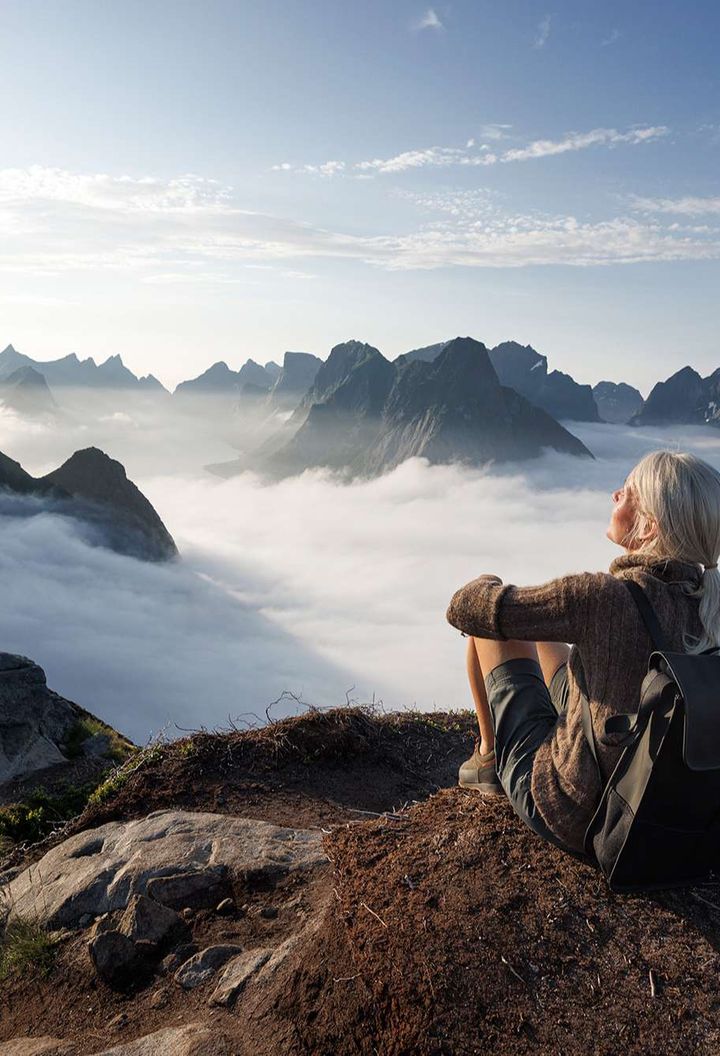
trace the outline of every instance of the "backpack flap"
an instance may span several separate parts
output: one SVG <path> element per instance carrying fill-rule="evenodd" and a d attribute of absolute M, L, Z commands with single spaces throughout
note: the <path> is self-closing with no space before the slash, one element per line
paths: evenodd
<path fill-rule="evenodd" d="M 684 728 L 683 751 L 684 763 L 693 771 L 720 770 L 720 654 L 693 654 L 664 652 L 653 654 L 650 665 L 664 667 L 676 682 L 684 704 Z"/>

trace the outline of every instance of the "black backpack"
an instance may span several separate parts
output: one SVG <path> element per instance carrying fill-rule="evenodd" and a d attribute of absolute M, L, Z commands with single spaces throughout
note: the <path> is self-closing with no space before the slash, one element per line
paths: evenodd
<path fill-rule="evenodd" d="M 668 651 L 656 616 L 641 586 L 630 580 L 623 580 L 635 600 L 654 647 L 642 686 L 638 713 L 611 717 L 605 724 L 605 735 L 626 733 L 622 754 L 603 791 L 602 798 L 585 834 L 585 852 L 600 865 L 612 891 L 625 892 L 686 885 L 707 880 L 712 871 L 720 868 L 720 649 L 692 655 Z M 602 779 L 588 700 L 582 696 L 583 728 Z"/>

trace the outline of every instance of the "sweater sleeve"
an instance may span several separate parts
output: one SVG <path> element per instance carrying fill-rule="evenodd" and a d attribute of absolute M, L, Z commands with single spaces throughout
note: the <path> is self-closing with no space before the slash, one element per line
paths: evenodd
<path fill-rule="evenodd" d="M 466 634 L 474 637 L 501 640 L 510 639 L 580 643 L 595 614 L 599 598 L 613 577 L 606 573 L 580 573 L 554 579 L 542 585 L 523 587 L 503 583 L 496 576 L 482 576 L 468 583 L 454 594 L 446 614 L 448 622 Z"/>

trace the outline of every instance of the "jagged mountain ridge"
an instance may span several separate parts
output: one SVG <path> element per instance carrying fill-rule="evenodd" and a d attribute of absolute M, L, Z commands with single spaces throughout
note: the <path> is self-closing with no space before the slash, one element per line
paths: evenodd
<path fill-rule="evenodd" d="M 206 396 L 225 396 L 237 398 L 247 385 L 268 392 L 274 383 L 274 375 L 252 359 L 248 359 L 238 371 L 233 371 L 225 361 L 218 361 L 195 378 L 179 383 L 173 392 L 176 397 L 183 397 L 195 395 Z"/>
<path fill-rule="evenodd" d="M 575 455 L 591 455 L 585 446 L 549 416 L 514 391 L 501 385 L 485 346 L 471 338 L 455 338 L 431 361 L 401 357 L 391 364 L 376 348 L 356 341 L 336 346 L 319 372 L 314 385 L 288 423 L 297 430 L 282 447 L 260 453 L 260 467 L 275 475 L 288 475 L 312 467 L 325 466 L 361 475 L 377 475 L 412 457 L 425 457 L 434 462 L 462 461 L 474 464 L 534 457 L 546 446 Z"/>
<path fill-rule="evenodd" d="M 98 449 L 91 447 L 75 453 L 56 470 L 40 478 L 34 478 L 18 463 L 0 452 L 0 493 L 30 498 L 35 497 L 49 500 L 53 511 L 71 516 L 91 531 L 88 541 L 143 560 L 162 561 L 178 556 L 177 546 L 152 505 L 126 474 L 124 466 Z M 3 513 L 31 516 L 49 507 L 41 503 L 32 507 L 6 508 Z"/>
<path fill-rule="evenodd" d="M 413 456 L 425 457 L 436 464 L 457 461 L 476 463 L 534 458 L 545 446 L 574 455 L 591 455 L 586 447 L 542 409 L 536 407 L 514 390 L 501 384 L 489 352 L 484 345 L 469 338 L 457 338 L 447 344 L 433 361 L 416 360 L 401 367 L 384 411 L 382 432 L 365 461 L 370 472 L 392 467 Z"/>
<path fill-rule="evenodd" d="M 59 359 L 45 362 L 33 360 L 28 356 L 19 352 L 10 344 L 0 354 L 0 381 L 6 380 L 20 367 L 30 367 L 43 376 L 50 388 L 63 386 L 154 391 L 161 392 L 166 391 L 160 382 L 151 374 L 139 378 L 125 366 L 120 355 L 113 355 L 98 365 L 92 357 L 81 360 L 73 353 Z"/>
<path fill-rule="evenodd" d="M 511 388 L 532 403 L 557 419 L 595 422 L 600 420 L 591 387 L 577 383 L 571 376 L 556 370 L 548 373 L 546 356 L 540 354 L 530 345 L 524 346 L 514 341 L 507 341 L 487 350 L 501 385 Z M 431 362 L 440 356 L 450 342 L 446 341 L 412 350 L 400 358 L 404 361 L 422 361 Z"/>

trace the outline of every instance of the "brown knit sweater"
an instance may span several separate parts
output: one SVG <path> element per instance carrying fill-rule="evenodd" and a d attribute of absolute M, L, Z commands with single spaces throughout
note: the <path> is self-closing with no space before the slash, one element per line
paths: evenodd
<path fill-rule="evenodd" d="M 604 733 L 604 721 L 611 715 L 635 712 L 652 645 L 629 591 L 619 580 L 632 578 L 645 589 L 671 650 L 684 652 L 683 631 L 698 636 L 702 631 L 698 611 L 699 599 L 683 592 L 682 581 L 697 587 L 701 581 L 701 567 L 695 564 L 626 554 L 612 561 L 608 573 L 581 573 L 558 578 L 539 586 L 523 587 L 504 585 L 496 576 L 482 576 L 455 592 L 447 612 L 447 621 L 466 634 L 481 638 L 572 643 L 568 665 L 568 710 L 536 753 L 532 774 L 532 794 L 539 811 L 551 831 L 569 847 L 582 851 L 584 832 L 600 799 L 601 787 L 595 763 L 582 731 L 580 687 L 585 685 L 597 738 Z M 619 758 L 621 748 L 598 744 L 600 763 L 606 780 Z"/>

